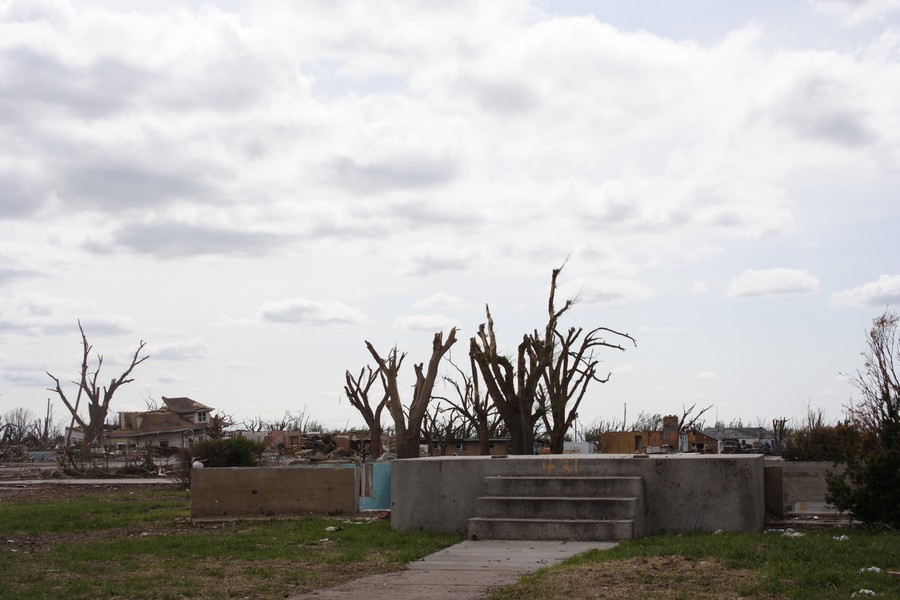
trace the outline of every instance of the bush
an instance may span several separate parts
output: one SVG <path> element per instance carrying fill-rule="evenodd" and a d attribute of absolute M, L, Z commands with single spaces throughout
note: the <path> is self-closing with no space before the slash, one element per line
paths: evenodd
<path fill-rule="evenodd" d="M 859 452 L 859 434 L 857 430 L 847 424 L 821 425 L 815 427 L 799 429 L 791 432 L 787 435 L 784 443 L 785 447 L 783 454 L 784 460 L 799 461 L 826 461 L 834 463 L 843 463 Z"/>
<path fill-rule="evenodd" d="M 227 439 L 208 439 L 193 445 L 190 449 L 194 459 L 203 462 L 205 467 L 252 467 L 258 464 L 260 456 L 265 449 L 265 445 L 242 437 L 236 437 Z"/>
<path fill-rule="evenodd" d="M 895 365 L 900 364 L 900 336 L 897 331 L 900 318 L 896 313 L 887 311 L 875 318 L 868 334 L 866 350 L 861 354 L 864 358 L 864 369 L 858 372 L 853 382 L 861 394 L 856 403 L 847 407 L 847 413 L 862 436 L 862 446 L 848 458 L 846 471 L 843 475 L 828 474 L 828 500 L 838 508 L 869 524 L 883 524 L 895 528 L 900 527 L 900 379 Z"/>
<path fill-rule="evenodd" d="M 184 487 L 190 486 L 190 472 L 195 461 L 199 461 L 206 467 L 252 467 L 258 465 L 262 453 L 266 448 L 265 444 L 241 437 L 225 439 L 208 439 L 181 450 L 179 479 Z"/>
<path fill-rule="evenodd" d="M 828 501 L 841 510 L 851 512 L 853 516 L 867 524 L 883 524 L 896 528 L 900 527 L 900 451 L 893 452 L 875 452 L 862 458 L 854 458 L 847 462 L 847 471 L 841 475 L 829 472 L 827 475 Z"/>

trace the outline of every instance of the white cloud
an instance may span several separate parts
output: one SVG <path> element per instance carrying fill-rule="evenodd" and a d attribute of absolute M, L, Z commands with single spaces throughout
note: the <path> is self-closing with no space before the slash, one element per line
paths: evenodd
<path fill-rule="evenodd" d="M 196 340 L 165 343 L 158 343 L 148 344 L 145 349 L 146 353 L 150 355 L 152 359 L 178 361 L 204 359 L 211 355 L 211 351 L 209 345 L 203 340 L 196 339 Z"/>
<path fill-rule="evenodd" d="M 91 341 L 112 360 L 111 345 L 127 357 L 144 334 L 155 359 L 155 340 L 179 340 L 187 332 L 208 344 L 157 349 L 174 358 L 212 356 L 191 363 L 191 390 L 213 387 L 222 406 L 247 406 L 246 397 L 266 398 L 262 413 L 283 414 L 285 398 L 329 399 L 317 408 L 327 420 L 345 363 L 366 360 L 355 326 L 306 328 L 306 344 L 270 323 L 365 324 L 365 336 L 404 344 L 475 314 L 483 320 L 482 302 L 492 303 L 502 346 L 515 353 L 517 336 L 542 320 L 549 270 L 570 256 L 563 283 L 579 278 L 585 304 L 572 314 L 580 322 L 603 322 L 630 331 L 642 323 L 691 326 L 643 328 L 652 345 L 627 355 L 646 374 L 661 360 L 678 376 L 621 377 L 623 400 L 645 402 L 651 384 L 691 397 L 682 380 L 703 364 L 716 364 L 729 340 L 715 323 L 729 278 L 745 269 L 744 257 L 801 251 L 805 269 L 830 282 L 838 270 L 862 273 L 887 254 L 871 254 L 896 217 L 892 199 L 900 164 L 900 35 L 894 1 L 767 3 L 706 3 L 703 19 L 661 1 L 649 19 L 632 6 L 591 15 L 589 3 L 510 0 L 441 2 L 236 2 L 229 0 L 130 2 L 47 0 L 0 0 L 0 345 L 56 372 L 78 355 L 77 316 L 84 316 Z M 750 399 L 778 397 L 762 386 L 822 388 L 797 371 L 736 389 L 734 406 L 755 406 Z M 785 282 L 736 280 L 731 296 L 815 290 L 814 278 L 800 271 Z M 787 334 L 805 324 L 789 311 L 774 310 L 766 326 Z M 5 381 L 0 405 L 45 393 Z M 834 302 L 881 302 L 891 290 L 853 296 L 848 289 Z M 726 311 L 743 324 L 755 303 L 732 303 Z M 841 28 L 819 10 L 862 23 L 865 27 Z M 228 362 L 253 357 L 267 377 Z M 847 347 L 833 328 L 824 347 Z M 709 343 L 685 352 L 695 334 Z M 261 355 L 225 353 L 245 345 Z M 796 308 L 818 302 L 812 297 L 791 301 Z"/>
<path fill-rule="evenodd" d="M 882 275 L 875 281 L 851 289 L 838 292 L 833 294 L 830 299 L 830 305 L 836 307 L 850 307 L 857 306 L 880 307 L 893 304 L 900 304 L 900 275 Z"/>
<path fill-rule="evenodd" d="M 825 12 L 837 18 L 848 25 L 857 25 L 875 19 L 881 18 L 890 13 L 900 10 L 900 0 L 811 0 L 812 5 Z"/>
<path fill-rule="evenodd" d="M 468 306 L 466 302 L 456 295 L 445 292 L 438 292 L 425 298 L 416 301 L 411 305 L 415 308 L 464 308 Z"/>
<path fill-rule="evenodd" d="M 346 324 L 352 324 L 364 322 L 366 318 L 359 309 L 340 302 L 323 302 L 300 298 L 286 300 L 267 302 L 260 309 L 262 318 L 267 321 L 282 323 L 313 325 Z"/>
<path fill-rule="evenodd" d="M 819 288 L 819 280 L 814 276 L 803 270 L 785 268 L 762 269 L 748 269 L 731 281 L 727 294 L 729 298 L 738 298 L 815 293 Z"/>
<path fill-rule="evenodd" d="M 639 334 L 647 333 L 652 334 L 680 334 L 688 332 L 688 328 L 684 326 L 641 326 L 638 330 Z"/>
<path fill-rule="evenodd" d="M 698 373 L 695 377 L 695 379 L 702 380 L 714 379 L 718 379 L 719 375 L 712 371 L 705 371 Z"/>
<path fill-rule="evenodd" d="M 587 304 L 601 304 L 630 302 L 652 298 L 655 293 L 652 287 L 632 281 L 608 279 L 603 278 L 598 281 L 588 281 L 583 283 L 578 299 Z M 573 289 L 570 285 L 565 289 Z"/>
<path fill-rule="evenodd" d="M 172 383 L 176 383 L 187 380 L 185 379 L 187 378 L 183 376 L 170 371 L 162 371 L 157 374 L 157 380 L 161 383 L 167 384 Z"/>
<path fill-rule="evenodd" d="M 440 331 L 445 332 L 458 325 L 453 319 L 443 314 L 419 314 L 400 317 L 395 320 L 394 325 L 398 328 L 415 331 L 423 331 L 431 333 L 435 333 Z"/>
<path fill-rule="evenodd" d="M 235 360 L 228 363 L 228 368 L 232 370 L 257 370 L 259 369 L 258 365 L 254 363 L 249 361 L 245 361 Z"/>

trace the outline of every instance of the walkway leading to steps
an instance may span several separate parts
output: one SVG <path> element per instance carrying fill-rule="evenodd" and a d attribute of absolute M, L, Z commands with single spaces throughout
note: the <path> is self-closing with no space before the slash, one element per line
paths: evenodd
<path fill-rule="evenodd" d="M 288 600 L 324 600 L 354 598 L 390 598 L 394 600 L 475 600 L 484 598 L 489 591 L 516 582 L 524 575 L 592 549 L 608 549 L 615 546 L 616 542 L 583 542 L 496 540 L 471 541 L 467 540 L 411 563 L 406 570 L 361 578 L 335 587 L 292 597 Z"/>

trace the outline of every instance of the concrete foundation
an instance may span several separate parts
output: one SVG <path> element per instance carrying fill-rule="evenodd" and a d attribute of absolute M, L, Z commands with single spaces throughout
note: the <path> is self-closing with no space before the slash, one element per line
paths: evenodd
<path fill-rule="evenodd" d="M 793 461 L 765 461 L 765 504 L 767 513 L 781 517 L 792 512 L 835 512 L 834 508 L 826 503 L 827 489 L 826 472 L 843 473 L 845 465 L 835 465 L 829 462 Z"/>
<path fill-rule="evenodd" d="M 485 477 L 494 476 L 597 477 L 642 477 L 644 503 L 642 530 L 645 535 L 701 531 L 762 531 L 765 516 L 763 456 L 759 455 L 705 455 L 677 454 L 637 457 L 627 455 L 565 455 L 490 457 L 451 457 L 397 460 L 392 465 L 392 527 L 400 531 L 424 530 L 444 532 L 465 532 L 469 520 L 476 515 L 476 500 L 483 495 Z"/>
<path fill-rule="evenodd" d="M 272 468 L 217 468 L 197 469 L 192 472 L 191 491 L 191 519 L 203 519 L 265 517 L 336 513 L 351 515 L 359 511 L 359 481 L 356 465 L 349 463 L 330 465 Z"/>

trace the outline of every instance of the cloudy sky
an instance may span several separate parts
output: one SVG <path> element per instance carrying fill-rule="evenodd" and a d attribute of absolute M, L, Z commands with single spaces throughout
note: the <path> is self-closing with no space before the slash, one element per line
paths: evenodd
<path fill-rule="evenodd" d="M 900 303 L 900 2 L 894 0 L 491 1 L 321 2 L 0 0 L 0 413 L 22 405 L 41 413 L 49 395 L 47 370 L 64 380 L 76 377 L 80 363 L 79 317 L 94 348 L 105 356 L 101 381 L 117 376 L 141 339 L 151 357 L 116 396 L 114 410 L 141 409 L 149 398 L 186 395 L 241 419 L 302 410 L 332 427 L 362 423 L 341 395 L 344 372 L 367 364 L 366 339 L 385 352 L 395 344 L 415 362 L 427 360 L 434 331 L 461 328 L 453 356 L 461 363 L 489 302 L 502 343 L 512 350 L 524 332 L 544 324 L 550 270 L 569 258 L 561 279 L 564 294 L 580 296 L 567 324 L 611 327 L 634 335 L 638 347 L 602 355 L 612 380 L 594 388 L 580 413 L 582 422 L 647 412 L 676 413 L 696 402 L 722 420 L 801 416 L 809 404 L 837 419 L 853 391 L 843 374 L 857 371 L 866 329 L 878 312 Z"/>

